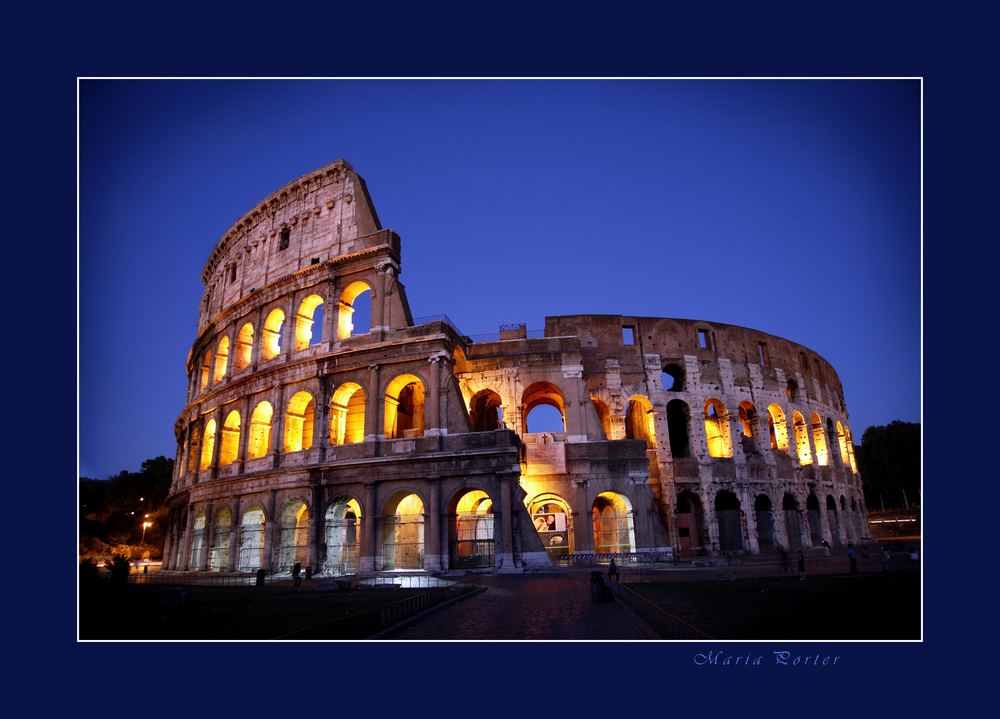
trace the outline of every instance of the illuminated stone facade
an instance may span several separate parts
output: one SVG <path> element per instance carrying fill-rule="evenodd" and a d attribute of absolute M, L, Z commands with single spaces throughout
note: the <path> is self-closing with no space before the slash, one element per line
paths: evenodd
<path fill-rule="evenodd" d="M 446 317 L 414 322 L 400 279 L 400 238 L 381 226 L 363 180 L 342 160 L 290 182 L 237 221 L 214 249 L 205 268 L 197 336 L 189 354 L 187 404 L 174 426 L 178 443 L 164 569 L 182 571 L 288 571 L 297 562 L 325 575 L 394 571 L 488 570 L 515 571 L 547 565 L 569 555 L 597 553 L 626 556 L 678 547 L 686 554 L 748 553 L 863 540 L 868 533 L 840 383 L 830 364 L 799 344 L 749 329 L 707 322 L 600 315 L 548 317 L 543 337 L 529 337 L 523 326 L 507 327 L 486 340 L 464 336 Z M 553 407 L 562 427 L 529 432 L 534 410 Z M 366 296 L 371 301 L 371 326 L 356 326 L 355 310 Z"/>

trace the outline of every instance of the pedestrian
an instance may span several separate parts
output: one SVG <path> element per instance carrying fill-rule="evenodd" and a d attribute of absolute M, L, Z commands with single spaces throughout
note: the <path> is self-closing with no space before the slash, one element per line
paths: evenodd
<path fill-rule="evenodd" d="M 680 551 L 679 547 L 675 547 L 673 554 L 673 563 L 675 567 L 679 566 L 680 556 Z"/>
<path fill-rule="evenodd" d="M 868 559 L 869 557 L 869 551 L 868 546 L 867 544 L 863 544 L 861 550 L 862 558 L 864 559 Z"/>
<path fill-rule="evenodd" d="M 849 543 L 847 550 L 847 556 L 849 561 L 850 569 L 850 574 L 858 574 L 857 559 L 856 553 L 853 546 L 853 543 Z"/>
<path fill-rule="evenodd" d="M 822 543 L 824 549 L 826 554 L 826 556 L 830 556 L 831 551 L 831 547 L 826 539 L 823 539 L 821 543 Z"/>
<path fill-rule="evenodd" d="M 301 571 L 301 565 L 298 561 L 293 565 L 292 574 L 294 581 L 294 586 L 298 588 L 301 584 L 301 579 L 300 575 Z"/>
<path fill-rule="evenodd" d="M 890 563 L 892 559 L 892 556 L 887 547 L 883 546 L 881 549 L 881 558 L 880 571 L 884 572 L 888 570 Z"/>
<path fill-rule="evenodd" d="M 786 549 L 782 547 L 780 550 L 781 562 L 783 573 L 785 575 L 789 574 L 790 568 L 790 558 L 788 553 Z"/>
<path fill-rule="evenodd" d="M 804 581 L 806 578 L 806 565 L 804 553 L 800 550 L 798 553 L 798 570 L 800 578 L 800 581 Z"/>
<path fill-rule="evenodd" d="M 609 578 L 617 582 L 619 575 L 618 571 L 614 557 L 612 557 L 609 565 L 608 574 Z"/>

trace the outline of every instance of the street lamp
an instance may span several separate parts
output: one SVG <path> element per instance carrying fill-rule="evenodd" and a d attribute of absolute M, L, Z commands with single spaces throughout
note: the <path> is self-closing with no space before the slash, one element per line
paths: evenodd
<path fill-rule="evenodd" d="M 143 530 L 142 533 L 142 538 L 140 544 L 144 544 L 144 538 L 145 532 L 147 528 L 152 526 L 152 523 L 148 521 L 144 521 L 142 525 Z"/>

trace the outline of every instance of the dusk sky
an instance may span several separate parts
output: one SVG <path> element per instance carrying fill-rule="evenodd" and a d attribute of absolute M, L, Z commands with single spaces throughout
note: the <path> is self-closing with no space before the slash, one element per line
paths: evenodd
<path fill-rule="evenodd" d="M 234 221 L 280 185 L 342 157 L 366 180 L 380 221 L 402 238 L 402 277 L 414 316 L 446 314 L 467 334 L 496 332 L 498 324 L 522 322 L 541 330 L 546 315 L 593 313 L 688 318 L 750 326 L 803 344 L 826 358 L 840 375 L 856 443 L 869 425 L 920 420 L 920 102 L 918 81 L 80 81 L 79 418 L 81 475 L 102 478 L 177 450 L 172 428 L 185 403 L 185 359 L 195 337 L 202 269 L 214 245 Z"/>

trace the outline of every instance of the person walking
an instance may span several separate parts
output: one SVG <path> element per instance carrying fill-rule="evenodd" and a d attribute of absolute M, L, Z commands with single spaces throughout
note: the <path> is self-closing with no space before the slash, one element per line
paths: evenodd
<path fill-rule="evenodd" d="M 790 570 L 790 558 L 788 553 L 786 549 L 782 547 L 780 551 L 781 561 L 782 570 L 785 575 L 789 574 Z"/>
<path fill-rule="evenodd" d="M 612 556 L 609 567 L 608 572 L 609 578 L 617 582 L 619 575 L 615 560 Z"/>
<path fill-rule="evenodd" d="M 294 586 L 299 587 L 302 581 L 300 576 L 301 570 L 301 563 L 297 562 L 293 565 L 292 574 L 294 581 Z"/>
<path fill-rule="evenodd" d="M 850 574 L 858 574 L 857 558 L 856 553 L 853 546 L 853 543 L 849 543 L 847 550 L 847 556 L 849 561 L 850 569 Z"/>
<path fill-rule="evenodd" d="M 806 563 L 804 553 L 800 550 L 798 553 L 798 570 L 800 578 L 800 581 L 804 581 L 806 578 Z"/>
<path fill-rule="evenodd" d="M 883 546 L 881 549 L 881 558 L 880 571 L 884 572 L 887 571 L 892 560 L 892 556 L 887 547 Z"/>

